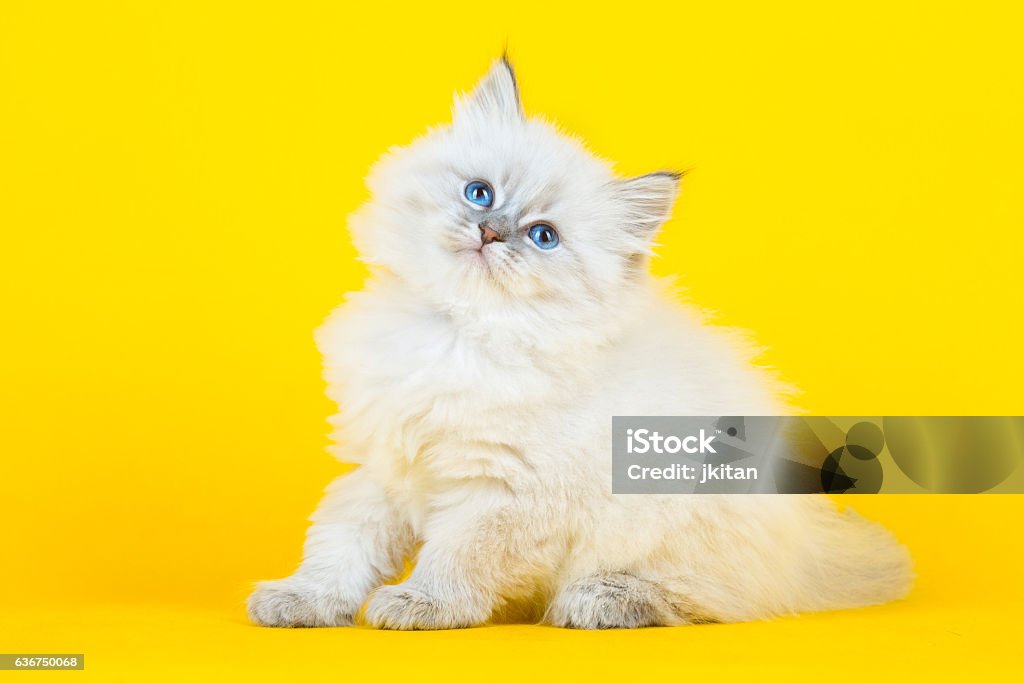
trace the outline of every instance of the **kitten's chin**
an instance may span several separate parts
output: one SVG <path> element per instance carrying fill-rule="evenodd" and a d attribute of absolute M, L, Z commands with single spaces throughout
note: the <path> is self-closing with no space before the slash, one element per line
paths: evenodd
<path fill-rule="evenodd" d="M 513 293 L 514 286 L 509 269 L 509 255 L 501 251 L 502 247 L 489 245 L 482 248 L 477 246 L 464 248 L 456 250 L 456 256 L 468 271 L 469 276 L 484 282 L 507 293 Z"/>

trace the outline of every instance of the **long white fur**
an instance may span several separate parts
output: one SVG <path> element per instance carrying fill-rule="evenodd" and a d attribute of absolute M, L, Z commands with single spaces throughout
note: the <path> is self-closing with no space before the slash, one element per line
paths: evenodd
<path fill-rule="evenodd" d="M 373 198 L 350 221 L 354 240 L 375 273 L 365 291 L 352 295 L 317 332 L 330 396 L 341 407 L 334 419 L 337 458 L 362 466 L 333 484 L 312 520 L 302 565 L 290 578 L 263 583 L 248 601 L 252 620 L 268 626 L 350 625 L 364 605 L 366 622 L 387 629 L 468 627 L 512 613 L 534 615 L 558 625 L 595 628 L 759 619 L 788 613 L 876 604 L 903 596 L 912 582 L 909 555 L 885 530 L 816 496 L 613 496 L 610 491 L 611 415 L 783 414 L 779 387 L 753 364 L 744 344 L 703 324 L 698 314 L 673 302 L 646 272 L 644 255 L 675 200 L 679 177 L 666 172 L 622 180 L 575 140 L 522 113 L 512 68 L 502 59 L 470 95 L 457 99 L 453 123 L 387 155 L 368 177 Z M 556 227 L 562 243 L 546 252 L 530 243 L 524 230 L 539 219 Z M 485 210 L 464 200 L 465 183 L 480 179 L 494 186 L 495 205 Z M 504 241 L 482 246 L 479 223 L 489 216 L 505 226 Z M 417 565 L 406 581 L 389 586 L 411 556 Z"/>

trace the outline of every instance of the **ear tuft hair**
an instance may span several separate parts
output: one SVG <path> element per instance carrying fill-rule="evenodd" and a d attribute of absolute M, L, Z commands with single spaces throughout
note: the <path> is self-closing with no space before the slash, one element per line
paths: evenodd
<path fill-rule="evenodd" d="M 456 98 L 455 107 L 455 120 L 468 116 L 516 120 L 524 117 L 515 73 L 507 54 L 503 54 L 501 58 L 495 61 L 487 74 L 469 94 Z"/>
<path fill-rule="evenodd" d="M 646 241 L 652 240 L 656 232 L 670 216 L 683 173 L 670 171 L 660 171 L 628 179 L 616 181 L 615 187 L 617 198 L 625 207 L 625 228 L 635 236 Z"/>

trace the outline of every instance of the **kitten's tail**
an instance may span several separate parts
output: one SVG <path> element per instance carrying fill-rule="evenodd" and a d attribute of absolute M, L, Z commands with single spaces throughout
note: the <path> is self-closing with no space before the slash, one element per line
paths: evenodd
<path fill-rule="evenodd" d="M 879 524 L 865 519 L 852 510 L 841 511 L 833 507 L 830 514 L 816 517 L 818 529 L 809 537 L 815 539 L 811 551 L 814 561 L 809 564 L 808 597 L 811 603 L 805 609 L 818 610 L 839 609 L 880 604 L 905 597 L 910 590 L 914 579 L 913 564 L 908 550 L 886 529 Z"/>

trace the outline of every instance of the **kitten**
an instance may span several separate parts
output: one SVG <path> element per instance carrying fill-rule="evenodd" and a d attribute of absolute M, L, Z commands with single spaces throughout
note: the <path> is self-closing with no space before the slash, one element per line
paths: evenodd
<path fill-rule="evenodd" d="M 266 626 L 335 626 L 351 624 L 364 605 L 367 624 L 388 629 L 437 629 L 474 626 L 524 609 L 551 625 L 593 629 L 750 620 L 790 613 L 874 604 L 902 597 L 912 581 L 908 554 L 887 531 L 850 513 L 839 513 L 825 496 L 611 495 L 611 415 L 781 415 L 778 388 L 734 341 L 702 325 L 697 315 L 664 297 L 645 268 L 651 241 L 671 211 L 680 175 L 664 171 L 622 180 L 580 144 L 542 121 L 524 116 L 512 67 L 503 58 L 468 97 L 457 98 L 453 123 L 387 155 L 368 176 L 372 198 L 350 221 L 356 246 L 375 271 L 365 291 L 353 295 L 318 331 L 329 395 L 338 403 L 334 453 L 362 467 L 332 483 L 314 516 L 300 568 L 290 578 L 262 583 L 248 601 L 251 620 Z M 416 567 L 402 583 L 386 586 L 414 555 Z"/>

